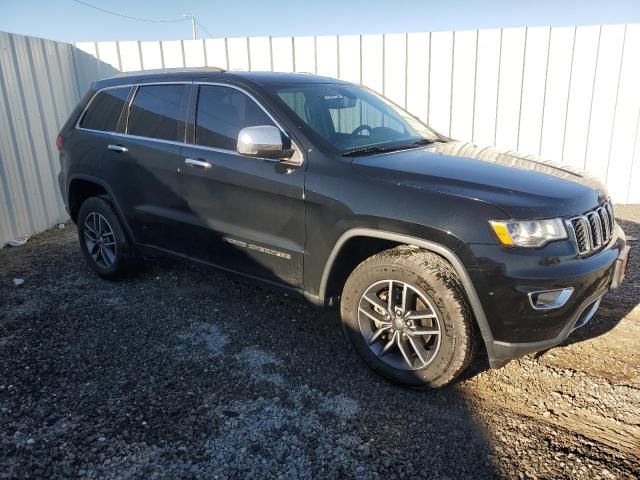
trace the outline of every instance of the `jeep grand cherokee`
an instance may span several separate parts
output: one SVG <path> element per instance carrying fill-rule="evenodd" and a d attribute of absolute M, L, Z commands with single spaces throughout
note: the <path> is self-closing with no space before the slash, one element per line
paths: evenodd
<path fill-rule="evenodd" d="M 61 162 L 60 187 L 71 218 L 77 223 L 80 246 L 90 266 L 103 278 L 121 276 L 136 254 L 161 251 L 297 291 L 318 305 L 339 304 L 345 333 L 368 367 L 406 387 L 437 387 L 451 382 L 467 367 L 481 343 L 493 368 L 514 358 L 557 345 L 594 315 L 603 294 L 623 280 L 628 248 L 604 186 L 584 172 L 531 157 L 456 141 L 441 135 L 392 102 L 361 86 L 309 74 L 247 73 L 202 69 L 129 75 L 95 82 L 72 114 L 57 139 Z"/>

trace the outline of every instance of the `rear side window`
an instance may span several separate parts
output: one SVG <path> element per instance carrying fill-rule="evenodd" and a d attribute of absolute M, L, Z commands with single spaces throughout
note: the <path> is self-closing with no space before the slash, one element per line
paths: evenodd
<path fill-rule="evenodd" d="M 174 141 L 184 141 L 184 111 L 182 107 L 184 94 L 186 90 L 186 85 L 152 85 L 139 87 L 130 110 L 128 122 L 128 134 Z"/>
<path fill-rule="evenodd" d="M 104 90 L 96 94 L 89 106 L 81 122 L 80 126 L 84 128 L 109 132 L 116 131 L 120 116 L 130 91 L 130 87 L 123 87 L 121 88 L 115 88 Z"/>
<path fill-rule="evenodd" d="M 241 129 L 249 126 L 276 125 L 270 118 L 252 98 L 240 91 L 230 87 L 206 85 L 200 86 L 196 117 L 196 143 L 199 145 L 229 150 L 236 150 L 238 134 Z"/>

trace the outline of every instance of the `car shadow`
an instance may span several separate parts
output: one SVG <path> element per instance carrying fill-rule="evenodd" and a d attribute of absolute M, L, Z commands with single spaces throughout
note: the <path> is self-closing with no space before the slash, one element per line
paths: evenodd
<path fill-rule="evenodd" d="M 172 290 L 170 297 L 180 297 L 180 305 L 199 305 L 204 299 L 220 306 L 220 312 L 203 315 L 229 337 L 230 348 L 219 361 L 219 369 L 208 364 L 210 382 L 224 386 L 223 398 L 245 395 L 245 402 L 267 401 L 275 411 L 282 402 L 300 409 L 298 424 L 318 415 L 322 424 L 321 432 L 296 433 L 307 451 L 317 440 L 336 452 L 343 451 L 345 431 L 360 444 L 355 455 L 370 463 L 359 473 L 343 469 L 341 478 L 368 478 L 371 473 L 390 476 L 402 474 L 408 478 L 431 478 L 438 472 L 451 478 L 495 478 L 500 476 L 494 461 L 494 448 L 489 417 L 485 417 L 456 383 L 439 389 L 418 390 L 397 386 L 374 372 L 361 360 L 343 332 L 338 309 L 318 307 L 289 292 L 259 285 L 240 277 L 182 261 L 157 256 L 150 259 L 143 274 L 139 274 L 136 283 L 147 283 L 149 278 L 165 278 L 174 274 L 180 278 L 189 278 L 189 284 Z M 234 359 L 261 357 L 259 363 L 247 365 L 254 370 L 254 380 L 238 380 Z M 334 402 L 355 405 L 358 413 L 352 416 L 325 409 Z M 292 434 L 287 422 L 279 427 L 285 436 Z M 345 452 L 338 464 L 356 452 Z M 161 395 L 160 385 L 148 395 Z M 220 387 L 213 387 L 210 394 L 217 395 Z M 148 376 L 162 378 L 162 374 L 155 372 Z M 302 404 L 298 403 L 301 396 L 307 397 Z M 311 440 L 310 434 L 319 436 Z"/>

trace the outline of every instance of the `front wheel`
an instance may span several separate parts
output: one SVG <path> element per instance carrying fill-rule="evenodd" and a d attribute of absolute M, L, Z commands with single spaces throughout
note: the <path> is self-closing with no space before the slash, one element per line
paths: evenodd
<path fill-rule="evenodd" d="M 433 253 L 409 247 L 398 247 L 375 255 L 364 261 L 352 272 L 345 285 L 341 301 L 341 315 L 345 332 L 355 349 L 368 366 L 378 373 L 400 385 L 419 388 L 438 387 L 448 384 L 461 374 L 471 361 L 476 349 L 477 333 L 463 289 L 455 272 L 447 261 Z"/>

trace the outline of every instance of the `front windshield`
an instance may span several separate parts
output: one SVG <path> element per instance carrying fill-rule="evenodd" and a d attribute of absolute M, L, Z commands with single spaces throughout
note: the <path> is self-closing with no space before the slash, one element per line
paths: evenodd
<path fill-rule="evenodd" d="M 375 149 L 381 151 L 415 146 L 436 141 L 444 141 L 434 131 L 391 102 L 365 88 L 354 85 L 330 84 L 300 84 L 275 87 L 275 93 L 307 126 L 342 154 L 347 154 Z"/>

